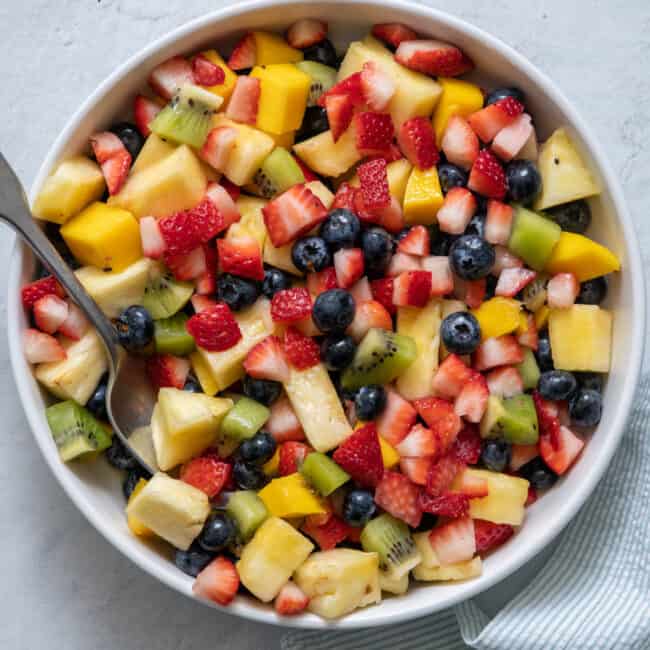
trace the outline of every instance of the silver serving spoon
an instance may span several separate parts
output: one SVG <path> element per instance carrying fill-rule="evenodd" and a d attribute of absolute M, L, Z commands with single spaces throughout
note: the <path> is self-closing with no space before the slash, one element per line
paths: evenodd
<path fill-rule="evenodd" d="M 0 152 L 0 218 L 19 233 L 50 272 L 57 278 L 68 294 L 80 308 L 98 332 L 107 352 L 109 376 L 106 394 L 106 406 L 109 419 L 115 433 L 147 471 L 156 471 L 149 453 L 143 455 L 141 444 L 137 451 L 129 440 L 134 433 L 138 436 L 149 426 L 156 397 L 146 374 L 143 359 L 126 353 L 119 344 L 116 329 L 83 287 L 75 275 L 43 232 L 32 215 L 25 192 L 15 173 Z"/>

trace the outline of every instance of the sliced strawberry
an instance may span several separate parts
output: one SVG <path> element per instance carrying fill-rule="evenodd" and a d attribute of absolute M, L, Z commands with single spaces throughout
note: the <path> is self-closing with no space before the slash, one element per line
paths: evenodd
<path fill-rule="evenodd" d="M 380 218 L 378 211 L 367 208 L 364 202 L 361 188 L 356 188 L 354 197 L 352 210 L 363 224 L 378 224 Z M 370 159 L 374 161 L 374 158 Z"/>
<path fill-rule="evenodd" d="M 320 362 L 320 350 L 318 344 L 311 338 L 302 334 L 293 327 L 290 327 L 285 331 L 283 344 L 286 357 L 290 364 L 295 368 L 299 370 L 303 370 L 313 366 Z"/>
<path fill-rule="evenodd" d="M 333 459 L 358 483 L 366 487 L 375 487 L 381 480 L 384 468 L 376 426 L 374 422 L 370 422 L 352 433 L 336 450 L 333 455 Z"/>
<path fill-rule="evenodd" d="M 308 273 L 306 277 L 306 282 L 307 288 L 310 294 L 315 297 L 321 293 L 338 287 L 336 272 L 335 267 L 327 267 L 324 271 Z"/>
<path fill-rule="evenodd" d="M 398 306 L 403 306 L 424 307 L 430 299 L 432 286 L 431 273 L 427 271 L 410 271 L 401 274 L 394 279 L 393 303 Z"/>
<path fill-rule="evenodd" d="M 32 328 L 25 329 L 23 337 L 23 351 L 28 362 L 33 364 L 53 362 L 65 359 L 67 355 L 65 350 L 57 339 L 50 335 Z"/>
<path fill-rule="evenodd" d="M 143 253 L 144 256 L 153 259 L 160 259 L 167 248 L 157 221 L 156 217 L 147 216 L 141 218 L 139 222 L 140 233 Z"/>
<path fill-rule="evenodd" d="M 307 455 L 314 450 L 309 445 L 295 441 L 288 441 L 282 443 L 279 447 L 279 465 L 278 472 L 280 476 L 285 476 L 296 473 L 299 469 Z"/>
<path fill-rule="evenodd" d="M 131 155 L 117 135 L 109 131 L 94 134 L 90 137 L 90 141 L 95 157 L 100 165 L 108 188 L 109 194 L 114 195 L 118 193 L 126 180 L 131 165 L 132 159 Z"/>
<path fill-rule="evenodd" d="M 365 207 L 371 210 L 384 207 L 390 204 L 391 197 L 389 189 L 387 174 L 387 166 L 385 160 L 381 158 L 377 158 L 364 163 L 357 168 L 357 172 L 360 180 L 361 193 Z"/>
<path fill-rule="evenodd" d="M 425 457 L 404 457 L 400 459 L 400 469 L 403 474 L 408 477 L 411 482 L 421 486 L 426 486 L 428 474 L 433 461 L 429 455 Z"/>
<path fill-rule="evenodd" d="M 80 340 L 88 329 L 90 325 L 88 320 L 85 315 L 78 306 L 73 303 L 68 301 L 68 313 L 66 318 L 61 324 L 58 329 L 60 333 L 68 338 L 75 340 Z"/>
<path fill-rule="evenodd" d="M 416 400 L 413 403 L 418 413 L 438 438 L 442 452 L 450 448 L 461 429 L 461 421 L 458 415 L 454 411 L 453 405 L 449 401 L 434 397 L 429 397 Z"/>
<path fill-rule="evenodd" d="M 471 168 L 479 153 L 479 142 L 476 135 L 467 121 L 462 116 L 454 115 L 449 120 L 442 139 L 441 147 L 448 161 L 467 170 Z"/>
<path fill-rule="evenodd" d="M 396 308 L 392 300 L 393 292 L 393 279 L 389 277 L 371 281 L 370 285 L 373 299 L 378 302 L 391 314 L 396 313 Z"/>
<path fill-rule="evenodd" d="M 436 144 L 435 134 L 430 120 L 424 117 L 418 116 L 406 120 L 401 126 L 398 133 L 398 142 L 402 151 L 411 164 L 422 170 L 428 169 L 436 165 L 439 160 L 439 153 Z"/>
<path fill-rule="evenodd" d="M 338 188 L 335 195 L 330 209 L 333 210 L 341 208 L 347 209 L 353 211 L 354 209 L 354 200 L 357 192 L 355 188 L 350 185 L 346 182 L 343 182 Z"/>
<path fill-rule="evenodd" d="M 224 126 L 213 129 L 209 132 L 203 146 L 200 151 L 200 157 L 212 167 L 218 171 L 222 172 L 225 170 L 228 160 L 233 149 L 237 138 L 238 132 L 235 127 Z"/>
<path fill-rule="evenodd" d="M 524 147 L 534 133 L 530 115 L 523 113 L 516 117 L 514 121 L 499 131 L 494 138 L 491 147 L 492 151 L 503 161 L 508 162 L 515 158 Z"/>
<path fill-rule="evenodd" d="M 415 424 L 410 430 L 404 439 L 396 445 L 396 449 L 401 457 L 432 457 L 439 453 L 440 449 L 440 444 L 438 439 L 432 431 L 420 424 Z"/>
<path fill-rule="evenodd" d="M 167 387 L 171 387 L 182 389 L 185 385 L 190 368 L 189 360 L 169 354 L 155 354 L 146 359 L 146 369 L 147 375 L 152 386 L 156 389 Z"/>
<path fill-rule="evenodd" d="M 566 426 L 559 426 L 558 444 L 554 446 L 550 437 L 545 435 L 540 436 L 539 443 L 540 454 L 544 461 L 556 474 L 560 475 L 564 474 L 575 461 L 585 444 L 583 440 L 578 437 Z"/>
<path fill-rule="evenodd" d="M 385 307 L 375 300 L 370 300 L 356 305 L 355 313 L 353 321 L 346 331 L 356 342 L 359 342 L 371 328 L 376 328 L 385 329 L 391 331 L 393 327 L 392 319 Z"/>
<path fill-rule="evenodd" d="M 207 453 L 193 459 L 182 465 L 180 472 L 180 479 L 186 483 L 195 487 L 203 492 L 211 499 L 217 497 L 226 486 L 231 476 L 232 470 L 232 464 L 225 462 L 216 455 Z"/>
<path fill-rule="evenodd" d="M 223 69 L 210 61 L 204 56 L 199 54 L 192 60 L 192 73 L 196 84 L 209 87 L 221 84 L 225 81 L 225 73 Z"/>
<path fill-rule="evenodd" d="M 474 113 L 468 117 L 468 121 L 473 130 L 483 142 L 488 143 L 503 129 L 513 122 L 524 111 L 524 105 L 513 97 L 506 97 Z"/>
<path fill-rule="evenodd" d="M 275 322 L 292 323 L 303 319 L 311 314 L 312 304 L 311 296 L 307 290 L 303 288 L 298 287 L 279 291 L 273 296 L 271 303 L 271 312 L 272 318 Z"/>
<path fill-rule="evenodd" d="M 421 225 L 417 225 L 410 228 L 406 236 L 399 241 L 398 246 L 398 251 L 408 254 L 421 257 L 428 256 L 430 251 L 430 237 L 428 229 Z"/>
<path fill-rule="evenodd" d="M 279 247 L 290 242 L 309 231 L 323 221 L 327 216 L 327 210 L 319 198 L 305 185 L 299 184 L 292 187 L 268 203 L 263 209 L 264 220 L 270 238 L 274 246 Z"/>
<path fill-rule="evenodd" d="M 478 519 L 474 519 L 474 529 L 476 552 L 482 553 L 497 547 L 506 542 L 514 533 L 514 529 L 511 525 L 505 524 L 496 524 L 489 521 Z"/>
<path fill-rule="evenodd" d="M 51 334 L 55 333 L 65 321 L 68 315 L 68 303 L 63 299 L 53 294 L 48 294 L 37 300 L 33 306 L 33 312 L 35 323 L 38 329 L 46 333 Z"/>
<path fill-rule="evenodd" d="M 491 199 L 487 205 L 487 214 L 485 226 L 485 239 L 492 244 L 506 246 L 510 237 L 514 212 L 512 207 L 499 201 Z"/>
<path fill-rule="evenodd" d="M 207 272 L 207 263 L 203 246 L 198 246 L 188 253 L 171 254 L 167 252 L 164 253 L 164 259 L 165 263 L 172 272 L 176 279 L 182 281 L 188 281 L 193 280 L 201 276 Z"/>
<path fill-rule="evenodd" d="M 175 56 L 158 65 L 151 73 L 148 82 L 153 91 L 165 100 L 170 100 L 179 88 L 187 84 L 194 84 L 195 82 L 191 64 L 184 58 L 180 56 Z"/>
<path fill-rule="evenodd" d="M 251 68 L 255 65 L 256 59 L 256 49 L 254 37 L 252 33 L 247 33 L 241 38 L 235 46 L 228 60 L 228 67 L 235 71 Z"/>
<path fill-rule="evenodd" d="M 468 516 L 450 521 L 433 529 L 429 535 L 429 540 L 438 559 L 443 566 L 468 561 L 474 556 L 476 549 L 475 533 L 473 520 Z"/>
<path fill-rule="evenodd" d="M 400 23 L 383 23 L 379 24 L 375 24 L 372 29 L 372 35 L 397 49 L 402 41 L 411 41 L 417 39 L 417 34 L 410 28 Z"/>
<path fill-rule="evenodd" d="M 453 489 L 453 493 L 459 493 L 464 495 L 469 498 L 480 498 L 488 496 L 489 492 L 489 485 L 487 479 L 471 474 L 465 470 L 459 472 L 454 480 Z"/>
<path fill-rule="evenodd" d="M 538 444 L 524 445 L 519 445 L 513 444 L 511 447 L 511 457 L 509 465 L 509 469 L 514 472 L 518 471 L 520 468 L 531 460 L 539 456 L 539 448 Z"/>
<path fill-rule="evenodd" d="M 403 230 L 405 226 L 405 222 L 401 205 L 398 199 L 394 196 L 390 196 L 389 204 L 383 207 L 374 209 L 377 219 L 379 225 L 392 234 L 397 234 Z"/>
<path fill-rule="evenodd" d="M 223 556 L 219 556 L 211 562 L 199 573 L 194 582 L 192 588 L 193 593 L 200 597 L 213 601 L 223 606 L 228 605 L 234 598 L 239 587 L 240 582 L 236 567 L 230 560 Z"/>
<path fill-rule="evenodd" d="M 190 210 L 178 212 L 172 215 L 158 220 L 158 226 L 166 246 L 166 253 L 171 255 L 185 254 L 190 252 L 211 239 L 223 229 L 223 221 L 212 202 L 206 198 Z"/>
<path fill-rule="evenodd" d="M 241 75 L 238 77 L 226 110 L 226 117 L 240 123 L 255 125 L 257 118 L 261 88 L 260 79 L 248 76 Z"/>
<path fill-rule="evenodd" d="M 363 65 L 361 72 L 361 82 L 363 95 L 369 108 L 374 111 L 382 111 L 386 109 L 396 90 L 396 85 L 392 77 L 387 74 L 375 61 L 366 61 Z"/>
<path fill-rule="evenodd" d="M 289 380 L 289 369 L 281 340 L 275 336 L 268 336 L 250 349 L 244 361 L 243 365 L 247 374 L 255 378 L 271 380 L 281 382 L 285 382 Z"/>
<path fill-rule="evenodd" d="M 552 309 L 556 308 L 561 309 L 570 307 L 574 304 L 580 290 L 579 284 L 575 275 L 571 273 L 558 273 L 551 278 L 546 286 L 548 307 Z"/>
<path fill-rule="evenodd" d="M 432 256 L 428 255 L 422 259 L 422 269 L 430 272 L 432 281 L 431 291 L 431 295 L 439 297 L 452 293 L 454 289 L 454 279 L 449 262 L 448 256 Z"/>
<path fill-rule="evenodd" d="M 448 399 L 455 399 L 459 394 L 465 384 L 472 378 L 473 372 L 456 354 L 450 354 L 440 365 L 434 375 L 432 386 L 435 395 Z"/>
<path fill-rule="evenodd" d="M 466 517 L 469 513 L 469 496 L 459 493 L 446 493 L 439 496 L 432 497 L 422 490 L 419 495 L 419 503 L 423 512 L 456 519 L 462 517 Z"/>
<path fill-rule="evenodd" d="M 151 132 L 149 126 L 158 113 L 160 112 L 161 108 L 156 102 L 148 98 L 138 94 L 135 98 L 133 108 L 135 124 L 142 135 L 145 138 L 149 136 Z"/>
<path fill-rule="evenodd" d="M 495 295 L 500 296 L 513 297 L 534 280 L 537 276 L 537 272 L 524 268 L 506 268 L 501 271 L 499 275 L 497 284 L 495 288 Z"/>
<path fill-rule="evenodd" d="M 349 290 L 356 304 L 374 299 L 368 279 L 364 276 L 354 283 L 349 289 Z"/>
<path fill-rule="evenodd" d="M 220 179 L 219 183 L 209 183 L 207 193 L 209 196 L 210 192 L 210 188 L 214 185 L 219 185 L 223 187 L 231 198 L 233 202 L 237 201 L 241 194 L 241 188 L 228 179 L 225 176 Z M 219 207 L 215 202 L 215 206 L 216 204 L 219 209 Z"/>
<path fill-rule="evenodd" d="M 380 154 L 376 154 L 370 158 L 379 157 L 384 159 L 387 164 L 403 159 L 404 157 L 399 147 L 395 143 L 391 143 L 389 147 Z"/>
<path fill-rule="evenodd" d="M 491 152 L 486 149 L 482 149 L 472 167 L 467 184 L 469 189 L 491 199 L 502 199 L 506 194 L 506 175 L 501 165 Z"/>
<path fill-rule="evenodd" d="M 537 491 L 534 487 L 530 486 L 529 485 L 527 498 L 524 505 L 526 507 L 528 507 L 534 503 L 538 500 L 538 495 Z"/>
<path fill-rule="evenodd" d="M 262 259 L 262 254 L 258 240 L 251 236 L 238 232 L 236 236 L 229 236 L 223 239 L 218 239 L 217 243 L 219 262 L 219 269 L 221 273 L 230 273 L 238 276 L 260 281 L 264 279 L 264 269 Z"/>
<path fill-rule="evenodd" d="M 357 114 L 354 118 L 356 129 L 356 146 L 359 152 L 363 155 L 367 155 L 380 154 L 389 148 L 392 143 L 394 135 L 394 128 L 391 116 L 385 113 L 366 111 Z"/>
<path fill-rule="evenodd" d="M 525 265 L 522 260 L 513 254 L 506 248 L 497 244 L 494 248 L 495 252 L 495 262 L 491 271 L 492 274 L 498 276 L 504 269 L 511 268 L 521 268 Z"/>
<path fill-rule="evenodd" d="M 454 405 L 455 412 L 469 422 L 478 423 L 482 418 L 485 412 L 489 395 L 488 387 L 485 378 L 479 373 L 475 373 L 469 381 L 464 384 L 459 394 L 456 398 Z"/>
<path fill-rule="evenodd" d="M 408 68 L 433 76 L 455 77 L 470 71 L 474 66 L 473 62 L 456 46 L 444 42 L 433 40 L 410 40 L 401 42 L 395 53 L 395 59 L 400 63 Z"/>
<path fill-rule="evenodd" d="M 456 458 L 463 463 L 471 465 L 477 464 L 480 458 L 482 446 L 482 439 L 476 426 L 472 424 L 465 424 L 457 436 L 451 448 L 451 454 Z"/>
<path fill-rule="evenodd" d="M 362 250 L 358 248 L 341 249 L 334 254 L 334 266 L 336 273 L 337 286 L 347 289 L 357 282 L 363 276 L 364 268 L 364 258 Z"/>
<path fill-rule="evenodd" d="M 331 550 L 346 539 L 348 535 L 349 526 L 341 519 L 335 515 L 329 517 L 327 521 L 319 525 L 316 525 L 309 521 L 305 521 L 301 528 L 303 532 L 313 539 L 322 551 Z"/>
<path fill-rule="evenodd" d="M 417 415 L 416 411 L 410 403 L 399 395 L 395 390 L 387 387 L 386 392 L 387 399 L 385 408 L 376 420 L 377 431 L 384 440 L 393 446 L 398 445 L 405 437 L 415 422 Z"/>
<path fill-rule="evenodd" d="M 326 22 L 312 18 L 303 18 L 291 24 L 286 33 L 286 39 L 290 46 L 299 49 L 304 49 L 322 41 L 326 38 L 328 30 L 328 26 Z"/>
<path fill-rule="evenodd" d="M 210 351 L 222 351 L 233 347 L 242 337 L 241 331 L 238 324 L 228 306 L 224 303 L 218 303 L 192 316 L 186 323 L 186 330 L 194 337 L 196 345 Z"/>
<path fill-rule="evenodd" d="M 215 272 L 208 266 L 205 272 L 200 275 L 196 278 L 196 294 L 204 296 L 215 294 L 217 288 Z"/>
<path fill-rule="evenodd" d="M 482 342 L 479 346 L 474 355 L 474 366 L 477 370 L 481 371 L 505 365 L 515 365 L 523 361 L 523 350 L 512 335 L 505 335 L 500 337 L 490 338 Z"/>
<path fill-rule="evenodd" d="M 419 257 L 399 251 L 393 255 L 389 264 L 386 270 L 386 275 L 392 278 L 406 272 L 422 270 L 422 261 Z"/>
<path fill-rule="evenodd" d="M 490 394 L 503 398 L 508 398 L 520 394 L 524 391 L 523 381 L 519 370 L 515 367 L 504 366 L 495 369 L 489 372 L 486 378 L 487 383 Z"/>
<path fill-rule="evenodd" d="M 532 395 L 535 406 L 539 427 L 540 436 L 550 440 L 551 444 L 556 451 L 560 451 L 560 433 L 559 408 L 557 403 L 546 400 L 535 390 Z"/>
<path fill-rule="evenodd" d="M 478 280 L 471 281 L 461 280 L 458 276 L 454 276 L 454 295 L 457 299 L 466 303 L 469 308 L 474 309 L 478 308 L 485 299 L 487 290 L 486 279 L 482 278 Z"/>
<path fill-rule="evenodd" d="M 274 606 L 277 613 L 283 616 L 289 616 L 298 614 L 306 609 L 310 599 L 293 581 L 288 581 L 281 589 L 274 602 Z"/>
<path fill-rule="evenodd" d="M 286 396 L 283 396 L 273 403 L 270 408 L 270 416 L 264 426 L 265 430 L 269 432 L 278 444 L 289 441 L 300 441 L 305 440 L 305 433 L 293 409 L 289 400 Z"/>
<path fill-rule="evenodd" d="M 354 106 L 360 106 L 365 102 L 361 81 L 361 72 L 356 72 L 337 83 L 325 93 L 318 98 L 318 106 L 325 107 L 328 95 L 341 94 L 350 96 Z"/>
<path fill-rule="evenodd" d="M 375 503 L 396 518 L 405 522 L 410 526 L 416 528 L 420 524 L 422 513 L 419 503 L 419 495 L 420 489 L 404 475 L 396 472 L 385 471 L 375 490 Z"/>
<path fill-rule="evenodd" d="M 352 120 L 355 106 L 350 95 L 346 94 L 328 94 L 325 100 L 325 106 L 327 113 L 327 117 L 333 140 L 335 143 L 348 128 Z"/>
<path fill-rule="evenodd" d="M 238 222 L 241 217 L 239 210 L 235 203 L 236 198 L 233 199 L 231 185 L 224 176 L 219 183 L 209 183 L 206 192 L 206 197 L 213 205 L 217 211 L 220 222 L 220 229 L 215 235 L 224 230 L 234 223 Z"/>
<path fill-rule="evenodd" d="M 446 233 L 458 235 L 463 233 L 476 211 L 477 205 L 475 196 L 467 189 L 463 187 L 454 187 L 447 192 L 444 201 L 437 214 L 437 219 L 440 230 Z"/>
<path fill-rule="evenodd" d="M 61 297 L 65 297 L 65 292 L 63 288 L 59 283 L 54 276 L 47 276 L 24 286 L 21 290 L 21 297 L 24 308 L 32 308 L 35 302 L 44 296 L 52 294 Z"/>
<path fill-rule="evenodd" d="M 203 295 L 194 294 L 191 299 L 191 303 L 195 313 L 199 313 L 217 305 L 218 303 L 214 300 L 207 297 Z"/>
<path fill-rule="evenodd" d="M 539 340 L 539 336 L 536 323 L 535 316 L 529 313 L 527 316 L 527 327 L 525 331 L 520 333 L 517 338 L 520 345 L 527 347 L 535 351 L 538 349 Z"/>

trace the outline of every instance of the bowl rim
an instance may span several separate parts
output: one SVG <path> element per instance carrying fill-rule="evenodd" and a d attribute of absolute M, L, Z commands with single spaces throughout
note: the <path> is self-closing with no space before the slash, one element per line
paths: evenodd
<path fill-rule="evenodd" d="M 408 13 L 414 19 L 426 17 L 465 33 L 483 47 L 499 52 L 556 102 L 585 142 L 609 192 L 624 238 L 632 287 L 632 297 L 637 313 L 632 326 L 633 339 L 622 391 L 613 424 L 594 465 L 577 491 L 568 494 L 563 509 L 534 543 L 500 564 L 492 573 L 467 582 L 461 594 L 427 603 L 424 597 L 418 604 L 385 620 L 369 622 L 345 617 L 337 621 L 327 621 L 314 616 L 287 619 L 278 617 L 271 607 L 257 608 L 244 601 L 225 607 L 199 601 L 222 611 L 258 622 L 288 627 L 322 629 L 349 629 L 403 622 L 436 612 L 476 596 L 512 574 L 546 547 L 566 526 L 591 494 L 607 468 L 622 438 L 638 382 L 643 358 L 645 321 L 645 293 L 642 260 L 637 236 L 617 177 L 600 144 L 585 121 L 552 80 L 521 54 L 498 38 L 464 20 L 440 10 L 406 0 L 344 0 L 346 5 L 374 5 Z M 222 20 L 281 5 L 302 5 L 311 3 L 276 0 L 248 0 L 197 17 L 156 39 L 134 54 L 107 76 L 85 100 L 68 121 L 51 146 L 31 186 L 30 198 L 34 198 L 36 192 L 82 121 L 103 98 L 108 91 L 128 74 L 160 51 L 193 32 Z M 32 398 L 31 375 L 24 367 L 21 345 L 9 345 L 9 353 L 14 379 L 31 431 L 49 467 L 68 496 L 101 535 L 136 565 L 168 586 L 191 598 L 191 593 L 187 588 L 187 576 L 180 576 L 178 580 L 162 574 L 145 554 L 133 554 L 121 540 L 119 535 L 74 485 L 70 473 L 36 433 L 43 425 L 38 419 Z M 17 237 L 11 254 L 7 301 L 7 332 L 9 341 L 21 340 L 20 312 L 22 308 L 19 300 L 21 273 L 25 248 Z"/>

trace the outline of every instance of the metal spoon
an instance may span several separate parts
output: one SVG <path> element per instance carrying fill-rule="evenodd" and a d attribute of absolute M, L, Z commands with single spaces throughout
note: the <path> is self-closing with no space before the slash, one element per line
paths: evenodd
<path fill-rule="evenodd" d="M 0 152 L 0 219 L 18 232 L 45 266 L 58 280 L 96 329 L 106 349 L 108 361 L 109 376 L 106 394 L 106 406 L 109 419 L 115 433 L 144 468 L 153 473 L 156 469 L 152 464 L 152 459 L 145 460 L 144 456 L 130 442 L 131 435 L 142 433 L 144 427 L 149 426 L 156 397 L 145 372 L 144 359 L 127 354 L 119 344 L 116 329 L 84 288 L 53 245 L 45 235 L 32 215 L 25 192 L 15 173 Z"/>

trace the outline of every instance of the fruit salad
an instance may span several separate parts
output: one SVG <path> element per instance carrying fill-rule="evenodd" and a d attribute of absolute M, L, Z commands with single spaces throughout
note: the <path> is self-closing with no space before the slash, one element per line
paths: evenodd
<path fill-rule="evenodd" d="M 127 353 L 145 357 L 148 376 L 158 395 L 150 424 L 131 441 L 157 472 L 151 476 L 111 431 L 106 415 L 106 359 L 98 336 L 55 279 L 45 273 L 21 291 L 32 325 L 25 333 L 24 351 L 38 381 L 55 399 L 45 412 L 62 461 L 101 457 L 124 474 L 125 524 L 140 539 L 162 538 L 173 548 L 176 567 L 192 577 L 196 596 L 227 606 L 242 588 L 286 617 L 305 611 L 333 619 L 408 591 L 414 584 L 466 580 L 481 575 L 483 557 L 508 541 L 524 523 L 526 509 L 572 467 L 601 416 L 603 380 L 609 369 L 613 314 L 604 307 L 609 275 L 621 268 L 615 254 L 589 236 L 590 203 L 601 191 L 567 130 L 560 124 L 540 141 L 523 91 L 513 87 L 482 88 L 463 78 L 476 64 L 455 45 L 424 38 L 402 24 L 376 24 L 366 37 L 337 52 L 328 38 L 326 23 L 304 18 L 282 35 L 258 30 L 244 34 L 227 59 L 217 48 L 174 57 L 150 70 L 149 87 L 133 98 L 131 117 L 91 136 L 87 152 L 61 162 L 44 184 L 32 209 L 87 291 L 111 320 Z"/>

